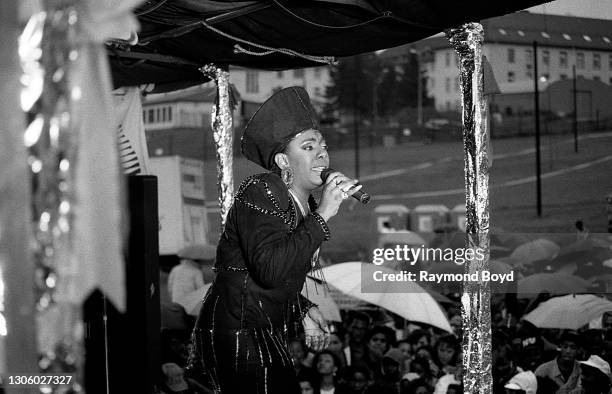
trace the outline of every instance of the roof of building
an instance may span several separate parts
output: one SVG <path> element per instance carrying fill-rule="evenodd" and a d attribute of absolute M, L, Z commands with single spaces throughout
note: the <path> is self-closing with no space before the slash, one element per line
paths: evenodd
<path fill-rule="evenodd" d="M 488 19 L 481 21 L 485 32 L 485 43 L 498 43 L 524 45 L 532 45 L 535 40 L 541 47 L 564 47 L 580 49 L 607 51 L 612 51 L 612 22 L 608 20 L 565 16 L 529 13 L 527 10 L 502 16 Z M 450 48 L 450 42 L 442 35 L 438 35 L 407 45 L 392 48 L 379 52 L 379 56 L 384 59 L 400 58 L 413 47 L 420 51 Z"/>

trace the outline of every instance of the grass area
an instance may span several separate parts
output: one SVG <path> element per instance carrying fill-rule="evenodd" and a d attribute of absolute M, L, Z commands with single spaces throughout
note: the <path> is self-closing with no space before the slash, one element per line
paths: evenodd
<path fill-rule="evenodd" d="M 607 232 L 606 195 L 612 193 L 612 160 L 608 160 L 612 154 L 612 133 L 585 134 L 579 143 L 579 152 L 575 153 L 571 134 L 549 135 L 542 138 L 542 174 L 552 173 L 542 180 L 543 215 L 539 218 L 536 213 L 536 195 L 535 180 L 528 178 L 535 176 L 534 137 L 492 140 L 493 161 L 490 173 L 490 226 L 498 231 L 521 233 L 547 233 L 560 238 L 574 232 L 574 222 L 580 218 L 592 232 Z M 330 221 L 332 237 L 321 252 L 335 261 L 356 259 L 360 250 L 367 252 L 377 241 L 378 235 L 375 231 L 374 206 L 381 204 L 402 204 L 411 209 L 420 204 L 443 204 L 450 208 L 465 203 L 464 184 L 463 149 L 462 142 L 441 142 L 426 145 L 414 143 L 387 147 L 364 147 L 360 154 L 359 168 L 364 189 L 375 196 L 374 201 L 365 207 L 350 201 L 342 205 L 340 213 Z M 355 176 L 355 160 L 353 150 L 331 150 L 331 167 L 342 170 L 349 176 Z M 261 172 L 261 169 L 238 156 L 233 163 L 236 184 L 252 173 Z M 207 183 L 206 188 L 208 199 L 216 195 L 215 174 L 215 162 L 207 162 L 205 166 Z M 396 174 L 385 176 L 385 172 L 396 170 Z M 519 180 L 514 186 L 506 183 Z"/>

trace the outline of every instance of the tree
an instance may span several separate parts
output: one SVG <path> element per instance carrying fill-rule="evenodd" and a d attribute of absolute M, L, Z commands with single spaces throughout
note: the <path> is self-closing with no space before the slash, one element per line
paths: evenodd
<path fill-rule="evenodd" d="M 358 114 L 364 116 L 369 116 L 373 114 L 373 97 L 374 79 L 377 72 L 378 62 L 376 55 L 372 53 L 368 53 L 340 59 L 338 65 L 333 67 L 330 74 L 331 80 L 331 84 L 327 89 L 326 94 L 328 101 L 324 112 L 329 116 L 332 114 L 343 113 Z"/>

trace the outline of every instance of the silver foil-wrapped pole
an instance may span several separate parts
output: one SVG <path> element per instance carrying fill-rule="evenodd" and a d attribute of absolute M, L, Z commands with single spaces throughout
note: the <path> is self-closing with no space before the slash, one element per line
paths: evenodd
<path fill-rule="evenodd" d="M 489 201 L 488 129 L 486 125 L 486 103 L 483 92 L 482 44 L 484 35 L 482 25 L 475 23 L 467 23 L 458 28 L 450 29 L 445 33 L 459 57 L 460 79 L 462 98 L 462 107 L 466 198 L 466 243 L 468 248 L 480 248 L 484 253 L 485 258 L 481 261 L 474 259 L 466 262 L 465 269 L 467 273 L 477 273 L 489 269 Z M 463 380 L 465 393 L 490 393 L 492 389 L 491 318 L 490 305 L 491 291 L 489 282 L 472 282 L 466 281 L 463 286 L 462 305 L 463 337 Z"/>
<path fill-rule="evenodd" d="M 233 106 L 231 88 L 229 80 L 229 72 L 225 69 L 210 63 L 199 70 L 215 81 L 217 88 L 217 94 L 215 104 L 211 112 L 211 118 L 213 137 L 216 149 L 217 167 L 217 181 L 219 193 L 219 200 L 221 215 L 221 222 L 222 228 L 225 224 L 227 215 L 231 206 L 233 198 L 233 118 L 232 114 Z"/>

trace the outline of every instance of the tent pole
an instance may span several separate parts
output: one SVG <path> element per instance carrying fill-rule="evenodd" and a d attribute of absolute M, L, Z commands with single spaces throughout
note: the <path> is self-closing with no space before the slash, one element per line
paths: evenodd
<path fill-rule="evenodd" d="M 480 249 L 485 259 L 469 258 L 465 265 L 466 273 L 478 275 L 489 268 L 489 196 L 488 185 L 489 181 L 488 138 L 486 103 L 484 92 L 482 45 L 484 39 L 483 26 L 477 23 L 468 23 L 456 28 L 450 29 L 445 33 L 459 56 L 462 99 L 463 103 L 462 107 L 466 196 L 466 248 Z M 492 386 L 490 283 L 483 281 L 465 281 L 463 285 L 462 306 L 463 336 L 463 371 L 464 393 L 483 394 L 491 392 Z"/>
<path fill-rule="evenodd" d="M 4 39 L 0 41 L 0 81 L 0 126 L 0 208 L 0 281 L 4 286 L 4 291 L 0 295 L 0 312 L 5 321 L 6 326 L 0 323 L 0 373 L 30 372 L 34 373 L 38 372 L 34 310 L 35 303 L 33 290 L 34 266 L 32 258 L 28 251 L 31 238 L 31 222 L 29 178 L 27 168 L 26 150 L 23 141 L 23 133 L 25 129 L 25 117 L 19 105 L 20 90 L 19 83 L 21 75 L 17 46 L 19 30 L 18 15 L 18 0 L 2 0 L 0 4 L 0 33 Z M 14 388 L 7 387 L 7 392 L 35 393 L 38 389 Z"/>
<path fill-rule="evenodd" d="M 226 218 L 233 201 L 233 117 L 232 113 L 233 107 L 231 96 L 231 87 L 229 81 L 229 71 L 225 68 L 210 64 L 201 68 L 200 71 L 215 81 L 217 88 L 217 95 L 215 103 L 211 112 L 211 124 L 216 151 L 217 165 L 217 182 L 219 190 L 219 200 L 221 215 L 221 230 L 225 226 Z"/>

